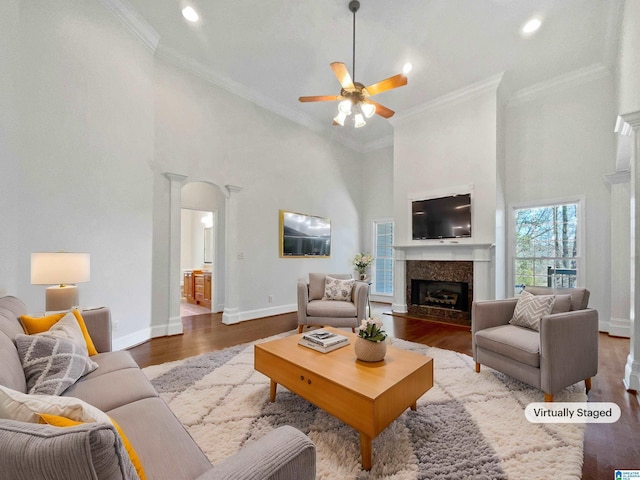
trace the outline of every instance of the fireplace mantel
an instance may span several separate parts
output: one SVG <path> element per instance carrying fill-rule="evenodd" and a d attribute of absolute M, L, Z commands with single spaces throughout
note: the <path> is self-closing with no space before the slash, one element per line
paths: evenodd
<path fill-rule="evenodd" d="M 463 261 L 470 261 L 491 262 L 493 251 L 495 244 L 491 243 L 465 243 L 452 240 L 444 240 L 437 243 L 402 245 L 392 245 L 396 253 L 395 259 L 400 261 L 411 260 L 440 260 Z"/>

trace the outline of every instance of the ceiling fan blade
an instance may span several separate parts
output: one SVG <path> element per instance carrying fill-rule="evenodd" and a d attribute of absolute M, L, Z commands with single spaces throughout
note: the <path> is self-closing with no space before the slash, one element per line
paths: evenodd
<path fill-rule="evenodd" d="M 351 90 L 355 89 L 352 79 L 344 63 L 338 62 L 334 62 L 330 64 L 330 65 L 343 89 Z"/>
<path fill-rule="evenodd" d="M 394 111 L 370 99 L 369 98 L 366 102 L 375 105 L 376 109 L 375 113 L 385 118 L 389 118 L 393 116 L 395 113 Z"/>
<path fill-rule="evenodd" d="M 393 76 L 367 87 L 366 88 L 370 96 L 373 96 L 388 90 L 406 85 L 407 83 L 407 77 L 401 73 L 397 75 Z"/>
<path fill-rule="evenodd" d="M 303 96 L 299 97 L 299 101 L 302 102 L 314 102 L 331 101 L 338 100 L 339 96 L 333 95 L 329 96 Z"/>

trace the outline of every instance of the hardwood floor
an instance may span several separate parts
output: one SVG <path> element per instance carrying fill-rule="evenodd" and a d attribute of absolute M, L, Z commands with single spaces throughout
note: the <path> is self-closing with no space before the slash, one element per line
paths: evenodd
<path fill-rule="evenodd" d="M 588 424 L 585 431 L 583 480 L 593 480 L 613 478 L 615 469 L 640 470 L 640 406 L 636 395 L 625 390 L 622 381 L 627 356 L 629 352 L 629 340 L 600 334 L 598 375 L 594 378 L 589 398 L 589 402 L 615 402 L 623 411 L 619 421 L 613 424 Z M 221 314 L 212 313 L 183 318 L 184 334 L 175 336 L 156 338 L 130 349 L 131 354 L 141 367 L 172 361 L 247 342 L 295 329 L 297 325 L 296 314 L 292 313 L 250 321 L 229 326 L 221 324 Z M 389 305 L 372 303 L 372 313 L 383 320 L 384 328 L 391 336 L 436 347 L 452 350 L 471 355 L 471 336 L 469 328 L 389 314 Z"/>

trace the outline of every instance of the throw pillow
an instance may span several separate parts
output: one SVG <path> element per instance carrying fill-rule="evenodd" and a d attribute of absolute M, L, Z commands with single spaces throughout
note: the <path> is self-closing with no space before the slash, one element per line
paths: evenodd
<path fill-rule="evenodd" d="M 571 305 L 572 299 L 570 294 L 564 294 L 562 295 L 555 295 L 555 299 L 553 303 L 551 314 L 564 313 L 571 311 Z"/>
<path fill-rule="evenodd" d="M 355 281 L 352 279 L 341 280 L 328 276 L 325 279 L 325 290 L 323 299 L 326 300 L 347 301 L 351 301 L 352 295 L 352 291 Z"/>
<path fill-rule="evenodd" d="M 110 417 L 97 408 L 75 397 L 64 397 L 53 395 L 32 395 L 16 391 L 4 386 L 0 385 L 0 418 L 32 423 L 39 423 L 39 414 L 44 413 L 62 416 L 78 421 L 90 423 L 99 422 L 111 424 Z"/>
<path fill-rule="evenodd" d="M 511 324 L 539 331 L 539 323 L 542 317 L 551 313 L 554 300 L 554 295 L 534 295 L 524 290 L 518 299 L 515 309 L 513 317 L 510 321 Z"/>
<path fill-rule="evenodd" d="M 112 419 L 110 419 L 119 435 L 140 480 L 145 480 L 146 478 L 142 464 L 138 456 L 128 438 L 124 433 L 119 425 Z M 40 414 L 40 423 L 43 423 L 59 427 L 70 427 L 83 424 L 84 422 L 76 421 L 63 416 L 47 414 Z"/>
<path fill-rule="evenodd" d="M 62 338 L 72 342 L 86 355 L 88 355 L 87 345 L 85 341 L 83 333 L 78 322 L 73 314 L 70 312 L 65 315 L 46 331 L 34 335 L 37 335 Z"/>
<path fill-rule="evenodd" d="M 31 335 L 48 331 L 50 329 L 59 321 L 64 317 L 70 313 L 68 312 L 63 312 L 41 317 L 34 317 L 26 315 L 20 316 L 21 323 L 26 334 Z M 82 332 L 86 345 L 89 356 L 95 355 L 98 353 L 90 336 L 83 318 L 79 310 L 75 309 L 72 312 Z"/>
<path fill-rule="evenodd" d="M 25 374 L 28 393 L 33 394 L 37 393 L 53 395 L 59 395 L 76 382 L 82 376 L 96 369 L 98 365 L 94 362 L 73 342 L 65 339 L 46 335 L 24 335 L 18 334 L 15 339 L 17 349 Z"/>

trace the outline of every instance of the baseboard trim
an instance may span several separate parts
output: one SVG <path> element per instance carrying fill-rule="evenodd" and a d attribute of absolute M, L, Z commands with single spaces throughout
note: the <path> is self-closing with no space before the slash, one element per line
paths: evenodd
<path fill-rule="evenodd" d="M 225 311 L 223 314 L 223 324 L 233 324 L 265 317 L 279 315 L 298 311 L 297 310 L 297 304 L 290 304 L 288 305 L 284 305 L 240 312 L 236 308 L 234 312 L 229 312 Z"/>
<path fill-rule="evenodd" d="M 119 337 L 113 338 L 112 343 L 112 350 L 114 351 L 127 349 L 145 342 L 152 338 L 152 333 L 157 327 L 147 328 Z M 163 333 L 154 336 L 165 336 L 167 330 L 166 326 L 162 327 Z"/>
<path fill-rule="evenodd" d="M 608 324 L 607 333 L 612 336 L 630 338 L 631 334 L 631 324 L 630 319 L 624 318 L 611 318 Z"/>

